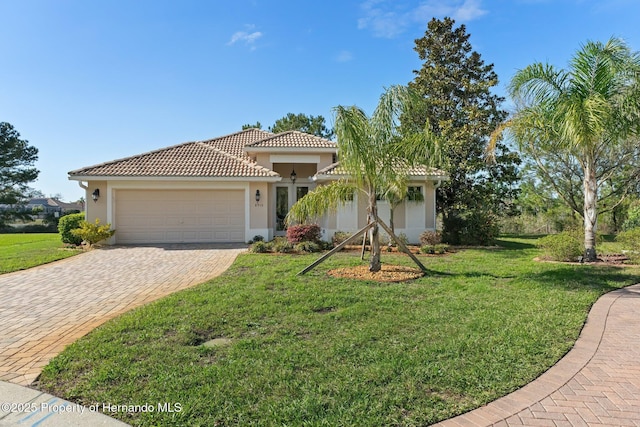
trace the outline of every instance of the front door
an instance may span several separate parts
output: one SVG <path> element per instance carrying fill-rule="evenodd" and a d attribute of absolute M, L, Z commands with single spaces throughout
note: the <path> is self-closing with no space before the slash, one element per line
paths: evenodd
<path fill-rule="evenodd" d="M 287 186 L 276 186 L 276 213 L 275 217 L 276 221 L 275 234 L 277 236 L 282 236 L 286 235 L 286 228 L 285 219 L 291 207 L 298 200 L 305 196 L 309 192 L 309 187 L 305 185 L 296 185 L 292 184 Z"/>

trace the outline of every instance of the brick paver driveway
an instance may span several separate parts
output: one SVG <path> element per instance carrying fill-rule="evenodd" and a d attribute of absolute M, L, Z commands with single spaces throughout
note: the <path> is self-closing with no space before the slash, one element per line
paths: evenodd
<path fill-rule="evenodd" d="M 107 320 L 131 309 L 185 288 L 196 285 L 218 275 L 227 269 L 239 253 L 245 250 L 237 245 L 172 245 L 160 247 L 117 247 L 94 250 L 65 260 L 23 271 L 0 276 L 0 380 L 25 385 L 32 383 L 50 359 L 62 351 L 66 346 Z"/>

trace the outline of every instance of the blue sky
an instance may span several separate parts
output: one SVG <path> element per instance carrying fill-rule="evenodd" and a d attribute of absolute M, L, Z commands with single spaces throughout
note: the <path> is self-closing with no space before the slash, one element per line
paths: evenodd
<path fill-rule="evenodd" d="M 33 186 L 48 195 L 61 193 L 64 200 L 75 200 L 84 195 L 78 184 L 67 180 L 67 171 L 188 141 L 206 139 L 239 131 L 244 123 L 262 122 L 264 129 L 289 112 L 324 116 L 332 125 L 332 106 L 357 105 L 371 113 L 384 88 L 394 84 L 407 84 L 421 64 L 414 49 L 414 40 L 423 36 L 430 18 L 450 16 L 466 27 L 473 47 L 487 63 L 493 63 L 501 82 L 496 92 L 503 95 L 505 86 L 515 71 L 539 60 L 565 68 L 571 55 L 587 40 L 605 41 L 612 36 L 624 38 L 634 50 L 640 50 L 640 0 L 359 0 L 232 0 L 0 0 L 0 55 L 0 121 L 10 122 L 40 152 L 37 166 L 42 173 Z"/>

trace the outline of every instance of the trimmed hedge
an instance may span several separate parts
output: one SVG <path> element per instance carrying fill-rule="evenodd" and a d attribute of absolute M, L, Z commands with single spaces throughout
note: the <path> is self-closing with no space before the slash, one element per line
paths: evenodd
<path fill-rule="evenodd" d="M 85 218 L 84 213 L 79 213 L 75 214 L 66 215 L 60 218 L 58 225 L 58 230 L 61 236 L 61 239 L 63 243 L 76 245 L 77 246 L 82 243 L 82 238 L 73 234 L 71 231 L 80 228 L 81 223 Z"/>

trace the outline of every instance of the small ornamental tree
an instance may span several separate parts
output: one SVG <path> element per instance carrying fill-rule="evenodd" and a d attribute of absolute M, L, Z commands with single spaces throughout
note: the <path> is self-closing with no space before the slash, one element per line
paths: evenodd
<path fill-rule="evenodd" d="M 340 166 L 346 172 L 347 178 L 317 187 L 295 203 L 289 212 L 286 219 L 289 226 L 315 220 L 330 211 L 335 211 L 340 205 L 352 199 L 355 191 L 367 201 L 368 225 L 359 232 L 369 232 L 372 245 L 369 271 L 376 272 L 381 270 L 381 251 L 379 237 L 379 227 L 383 228 L 398 243 L 397 237 L 378 216 L 377 195 L 388 193 L 390 189 L 399 187 L 398 183 L 405 181 L 412 165 L 432 165 L 438 157 L 439 141 L 426 130 L 416 133 L 400 134 L 399 119 L 408 106 L 418 101 L 417 97 L 404 86 L 392 86 L 384 92 L 371 118 L 361 109 L 355 106 L 338 106 L 334 108 L 338 151 Z M 425 272 L 426 268 L 414 257 L 414 261 Z M 405 247 L 408 255 L 413 256 Z"/>
<path fill-rule="evenodd" d="M 83 242 L 87 243 L 90 247 L 99 242 L 107 239 L 113 236 L 116 230 L 111 230 L 111 224 L 100 224 L 100 220 L 96 219 L 94 224 L 87 221 L 81 221 L 78 229 L 71 230 L 71 234 L 79 238 Z"/>

